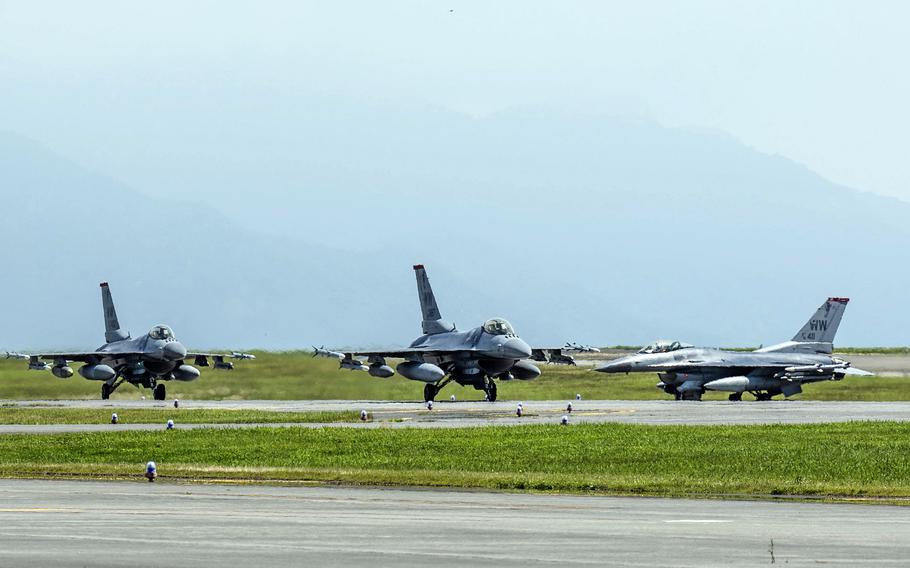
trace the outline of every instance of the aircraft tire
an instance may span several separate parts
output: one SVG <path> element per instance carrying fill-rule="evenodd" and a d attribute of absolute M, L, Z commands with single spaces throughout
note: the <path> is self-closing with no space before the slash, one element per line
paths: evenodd
<path fill-rule="evenodd" d="M 495 382 L 490 378 L 485 391 L 489 402 L 495 402 L 497 398 L 497 386 Z"/>
<path fill-rule="evenodd" d="M 734 392 L 729 395 L 728 400 L 732 402 L 738 402 L 742 400 L 742 394 L 744 393 L 738 392 Z"/>
<path fill-rule="evenodd" d="M 111 392 L 111 386 L 106 383 L 105 383 L 101 385 L 101 399 L 104 400 L 108 400 L 110 396 Z"/>
<path fill-rule="evenodd" d="M 166 396 L 166 386 L 163 384 L 158 384 L 155 388 L 153 392 L 154 398 L 156 400 L 161 401 L 165 400 Z"/>
<path fill-rule="evenodd" d="M 439 389 L 435 385 L 431 384 L 426 384 L 424 390 L 424 401 L 427 402 L 434 401 Z"/>

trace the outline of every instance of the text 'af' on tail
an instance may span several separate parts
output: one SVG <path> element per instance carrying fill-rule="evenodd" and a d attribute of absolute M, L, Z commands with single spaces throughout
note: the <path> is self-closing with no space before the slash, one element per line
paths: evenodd
<path fill-rule="evenodd" d="M 102 302 L 105 326 L 105 341 L 108 343 L 119 341 L 129 338 L 129 334 L 121 330 L 115 307 L 113 301 L 109 286 L 107 282 L 103 282 L 100 284 L 102 295 Z"/>
<path fill-rule="evenodd" d="M 422 329 L 425 334 L 433 334 L 449 332 L 456 330 L 453 324 L 442 319 L 438 306 L 425 269 L 423 265 L 418 264 L 413 267 L 416 275 L 418 294 L 421 307 L 422 317 Z"/>
<path fill-rule="evenodd" d="M 833 342 L 849 299 L 842 297 L 829 297 L 818 309 L 790 341 L 757 350 L 759 352 L 801 352 L 824 353 L 829 354 L 833 352 Z"/>

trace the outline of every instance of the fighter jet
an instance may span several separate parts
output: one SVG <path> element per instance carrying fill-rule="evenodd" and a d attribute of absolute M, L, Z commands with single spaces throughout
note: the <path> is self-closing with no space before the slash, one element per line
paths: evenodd
<path fill-rule="evenodd" d="M 540 369 L 526 360 L 532 356 L 532 348 L 517 336 L 511 325 L 502 318 L 488 319 L 482 326 L 466 331 L 458 331 L 453 323 L 443 320 L 423 265 L 414 265 L 422 317 L 422 335 L 412 342 L 408 348 L 357 352 L 342 352 L 317 348 L 313 355 L 340 359 L 340 368 L 365 371 L 374 377 L 389 378 L 397 372 L 408 379 L 425 383 L 424 401 L 433 401 L 441 389 L 451 381 L 483 391 L 490 402 L 497 399 L 497 386 L 495 380 L 531 380 L 540 376 Z M 386 363 L 387 358 L 404 358 L 394 370 Z M 366 365 L 361 359 L 366 358 Z"/>
<path fill-rule="evenodd" d="M 573 342 L 567 342 L 562 349 L 570 352 L 583 353 L 599 353 L 602 351 L 600 349 L 586 344 L 580 344 Z"/>
<path fill-rule="evenodd" d="M 533 348 L 531 359 L 535 361 L 551 364 L 575 366 L 577 365 L 573 356 L 569 354 L 570 349 L 564 348 Z"/>
<path fill-rule="evenodd" d="M 729 401 L 740 401 L 744 392 L 749 392 L 758 400 L 768 400 L 779 394 L 789 397 L 802 392 L 802 384 L 830 380 L 840 380 L 846 375 L 872 375 L 872 373 L 851 367 L 850 363 L 833 356 L 833 340 L 849 299 L 833 297 L 828 299 L 790 341 L 748 352 L 739 352 L 697 347 L 676 341 L 658 341 L 643 348 L 636 354 L 615 360 L 594 369 L 606 373 L 657 372 L 661 381 L 657 386 L 678 400 L 700 400 L 706 390 L 730 392 Z"/>
<path fill-rule="evenodd" d="M 231 354 L 190 353 L 176 338 L 171 328 L 165 325 L 156 325 L 146 335 L 133 339 L 128 332 L 121 330 L 108 283 L 102 281 L 101 287 L 105 329 L 105 344 L 95 351 L 83 352 L 42 353 L 29 355 L 29 370 L 50 370 L 54 376 L 64 379 L 72 377 L 75 371 L 69 366 L 70 362 L 85 363 L 77 370 L 81 376 L 90 380 L 102 381 L 100 398 L 107 399 L 124 382 L 153 390 L 154 400 L 165 400 L 166 388 L 163 382 L 168 380 L 191 381 L 199 378 L 200 370 L 184 362 L 191 359 L 196 366 L 207 367 L 211 358 L 216 369 L 231 370 L 234 364 L 224 358 L 255 359 L 253 355 L 235 352 Z M 52 365 L 43 360 L 53 361 Z"/>
<path fill-rule="evenodd" d="M 589 345 L 567 342 L 563 347 L 551 348 L 533 348 L 531 359 L 535 361 L 556 364 L 561 364 L 573 366 L 577 365 L 575 359 L 570 353 L 599 353 L 600 349 Z"/>

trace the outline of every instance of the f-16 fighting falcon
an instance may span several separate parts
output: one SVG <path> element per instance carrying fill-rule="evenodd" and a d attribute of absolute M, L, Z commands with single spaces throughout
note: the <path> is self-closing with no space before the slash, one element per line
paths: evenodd
<path fill-rule="evenodd" d="M 849 362 L 833 357 L 833 340 L 848 302 L 848 298 L 829 298 L 790 341 L 748 352 L 738 352 L 709 348 L 699 348 L 676 341 L 659 341 L 645 347 L 636 354 L 618 359 L 598 367 L 597 371 L 608 373 L 657 372 L 661 381 L 657 386 L 678 400 L 700 400 L 706 390 L 730 392 L 729 401 L 740 401 L 744 392 L 749 392 L 758 400 L 768 400 L 779 394 L 789 397 L 802 392 L 802 384 L 828 380 L 840 380 L 846 375 L 872 375 L 872 373 L 851 367 Z"/>
<path fill-rule="evenodd" d="M 344 353 L 315 348 L 314 355 L 339 359 L 341 368 L 366 371 L 373 377 L 389 378 L 396 373 L 386 362 L 386 358 L 401 358 L 406 360 L 396 366 L 397 372 L 408 379 L 426 383 L 424 390 L 424 401 L 433 401 L 442 387 L 452 381 L 464 386 L 472 386 L 478 390 L 484 390 L 489 401 L 496 401 L 497 387 L 494 379 L 507 380 L 513 379 L 530 380 L 540 376 L 540 369 L 526 360 L 533 355 L 530 346 L 517 336 L 509 322 L 500 318 L 489 319 L 482 326 L 466 331 L 458 331 L 453 323 L 443 320 L 423 265 L 414 265 L 422 314 L 423 334 L 404 349 Z M 366 356 L 368 365 L 357 358 Z"/>
<path fill-rule="evenodd" d="M 107 399 L 124 382 L 152 389 L 155 400 L 165 400 L 166 388 L 162 381 L 174 380 L 191 381 L 199 378 L 200 370 L 184 361 L 190 358 L 197 367 L 208 367 L 210 357 L 216 369 L 231 370 L 234 363 L 224 361 L 226 357 L 238 359 L 255 359 L 253 355 L 241 353 L 222 354 L 188 353 L 186 348 L 176 339 L 172 330 L 167 325 L 155 325 L 147 335 L 133 339 L 128 332 L 121 330 L 108 283 L 100 283 L 105 326 L 105 344 L 95 351 L 85 352 L 42 353 L 29 355 L 29 370 L 50 370 L 54 376 L 65 379 L 73 376 L 73 370 L 69 365 L 70 361 L 84 363 L 77 371 L 85 379 L 101 381 L 101 399 Z M 51 366 L 44 359 L 54 361 Z"/>
<path fill-rule="evenodd" d="M 573 366 L 577 365 L 575 360 L 571 353 L 599 353 L 601 350 L 593 346 L 567 342 L 562 348 L 533 348 L 531 360 L 542 362 L 557 364 L 563 364 Z"/>

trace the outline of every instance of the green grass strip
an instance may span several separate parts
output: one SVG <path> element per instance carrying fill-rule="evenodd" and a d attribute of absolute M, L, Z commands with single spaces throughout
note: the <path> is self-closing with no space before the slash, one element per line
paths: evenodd
<path fill-rule="evenodd" d="M 365 373 L 338 369 L 338 361 L 313 357 L 305 352 L 272 353 L 259 351 L 255 361 L 237 361 L 234 371 L 217 371 L 206 367 L 199 380 L 186 383 L 171 381 L 167 384 L 168 399 L 197 400 L 404 400 L 423 402 L 423 384 L 396 376 L 389 379 L 374 378 Z M 592 371 L 590 367 L 571 367 L 541 364 L 542 376 L 534 381 L 499 382 L 499 399 L 504 400 L 574 400 L 577 392 L 588 400 L 667 400 L 672 398 L 654 386 L 660 381 L 654 372 L 625 375 L 608 375 Z M 28 371 L 26 361 L 0 359 L 0 399 L 39 400 L 99 399 L 100 383 L 85 380 L 78 376 L 65 380 L 57 379 L 48 372 Z M 897 401 L 910 400 L 910 383 L 906 377 L 849 377 L 845 380 L 808 384 L 799 398 L 803 400 L 834 400 Z M 469 387 L 449 385 L 439 394 L 442 400 L 455 394 L 458 400 L 483 400 L 484 393 Z M 141 395 L 151 399 L 151 391 L 123 385 L 114 394 L 111 400 L 137 400 Z M 705 395 L 705 400 L 725 400 L 728 393 L 710 392 Z"/>
<path fill-rule="evenodd" d="M 271 481 L 302 480 L 350 483 L 654 495 L 785 495 L 839 497 L 910 498 L 910 423 L 857 422 L 840 424 L 740 426 L 659 426 L 604 424 L 562 426 L 540 425 L 429 430 L 415 429 L 280 428 L 0 436 L 0 475 L 18 477 L 61 475 L 116 477 L 140 477 L 144 463 L 155 459 L 162 478 Z"/>
<path fill-rule="evenodd" d="M 251 410 L 211 409 L 185 409 L 169 407 L 137 408 L 115 408 L 95 409 L 40 407 L 11 407 L 0 407 L 0 424 L 9 425 L 74 424 L 102 424 L 109 423 L 113 412 L 117 414 L 121 424 L 164 423 L 170 418 L 179 424 L 214 424 L 237 423 L 249 424 L 286 423 L 326 423 L 351 422 L 359 420 L 359 412 L 286 412 Z"/>

